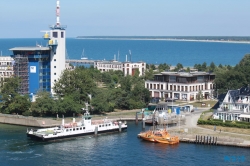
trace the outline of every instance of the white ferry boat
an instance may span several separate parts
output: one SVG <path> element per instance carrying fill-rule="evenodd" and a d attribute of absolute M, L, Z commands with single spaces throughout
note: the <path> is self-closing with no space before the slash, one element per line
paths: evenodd
<path fill-rule="evenodd" d="M 111 120 L 106 119 L 97 121 L 91 121 L 91 117 L 88 111 L 85 112 L 83 116 L 81 121 L 76 123 L 74 117 L 72 123 L 65 124 L 64 122 L 64 118 L 62 121 L 62 125 L 59 127 L 45 128 L 37 129 L 33 129 L 27 130 L 27 136 L 31 138 L 40 140 L 44 141 L 74 137 L 88 135 L 96 135 L 102 133 L 115 132 L 119 132 L 126 131 L 127 127 L 127 126 L 126 122 L 117 121 Z"/>

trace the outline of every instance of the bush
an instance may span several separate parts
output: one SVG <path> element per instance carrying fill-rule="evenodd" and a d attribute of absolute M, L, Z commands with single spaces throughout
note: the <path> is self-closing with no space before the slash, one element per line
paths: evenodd
<path fill-rule="evenodd" d="M 232 121 L 226 121 L 225 123 L 221 120 L 215 120 L 217 119 L 211 120 L 203 120 L 200 118 L 197 123 L 199 125 L 213 125 L 227 127 L 232 127 L 241 128 L 250 129 L 250 123 L 246 122 L 240 122 L 232 123 Z"/>
<path fill-rule="evenodd" d="M 26 111 L 21 114 L 24 116 L 30 116 L 31 114 L 31 112 L 30 111 Z"/>

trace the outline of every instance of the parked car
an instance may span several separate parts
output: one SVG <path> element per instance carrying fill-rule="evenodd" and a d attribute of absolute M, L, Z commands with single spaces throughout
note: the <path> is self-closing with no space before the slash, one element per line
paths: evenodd
<path fill-rule="evenodd" d="M 165 98 L 165 102 L 176 102 L 176 100 L 171 98 L 167 98 L 166 100 Z"/>

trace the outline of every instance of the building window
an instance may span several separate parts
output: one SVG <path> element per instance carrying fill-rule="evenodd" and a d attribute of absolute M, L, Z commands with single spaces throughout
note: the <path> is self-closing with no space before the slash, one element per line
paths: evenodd
<path fill-rule="evenodd" d="M 53 60 L 56 61 L 56 59 Z"/>
<path fill-rule="evenodd" d="M 57 32 L 53 32 L 53 37 L 56 38 L 58 37 L 58 33 Z"/>
<path fill-rule="evenodd" d="M 56 75 L 56 73 L 53 74 Z"/>
<path fill-rule="evenodd" d="M 64 38 L 64 32 L 61 32 L 61 38 Z"/>
<path fill-rule="evenodd" d="M 56 68 L 56 66 L 53 67 Z"/>
<path fill-rule="evenodd" d="M 56 82 L 56 80 L 53 81 Z"/>

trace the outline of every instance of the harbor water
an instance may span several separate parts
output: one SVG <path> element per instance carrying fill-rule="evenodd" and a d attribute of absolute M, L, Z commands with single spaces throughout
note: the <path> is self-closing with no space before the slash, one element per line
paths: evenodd
<path fill-rule="evenodd" d="M 12 165 L 25 166 L 35 165 L 38 166 L 51 165 L 76 166 L 89 165 L 93 166 L 98 165 L 118 165 L 122 166 L 133 165 L 150 165 L 154 166 L 163 165 L 191 165 L 189 166 L 198 165 L 208 166 L 215 165 L 249 165 L 249 149 L 245 148 L 193 144 L 181 143 L 177 145 L 168 145 L 164 144 L 147 142 L 137 138 L 137 134 L 142 131 L 142 127 L 141 123 L 135 124 L 135 122 L 128 122 L 128 128 L 127 132 L 109 134 L 105 134 L 97 136 L 91 136 L 79 137 L 71 139 L 46 142 L 37 142 L 26 137 L 26 127 L 2 124 L 0 124 L 0 157 L 1 165 L 6 166 Z"/>

